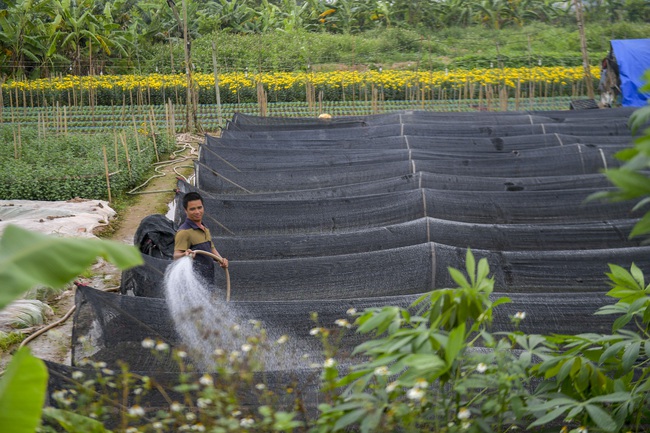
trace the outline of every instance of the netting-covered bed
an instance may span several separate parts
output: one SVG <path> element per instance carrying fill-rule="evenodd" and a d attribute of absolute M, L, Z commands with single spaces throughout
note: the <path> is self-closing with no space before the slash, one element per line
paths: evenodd
<path fill-rule="evenodd" d="M 317 371 L 311 363 L 323 361 L 321 342 L 309 333 L 313 327 L 329 327 L 346 334 L 341 338 L 341 360 L 364 338 L 334 325 L 351 308 L 394 306 L 406 307 L 429 290 L 456 287 L 448 268 L 464 269 L 467 248 L 478 258 L 487 258 L 495 285 L 494 299 L 507 295 L 513 302 L 497 308 L 492 331 L 512 330 L 511 316 L 520 311 L 527 312 L 519 330 L 532 333 L 608 332 L 615 317 L 592 314 L 607 302 L 609 265 L 650 267 L 650 246 L 628 236 L 644 209 L 633 210 L 633 203 L 587 200 L 592 194 L 612 188 L 602 170 L 620 165 L 614 155 L 633 141 L 626 123 L 632 110 L 613 110 L 489 113 L 430 113 L 414 111 L 377 115 L 326 119 L 278 119 L 235 114 L 219 138 L 207 136 L 195 165 L 195 184 L 179 181 L 173 222 L 158 217 L 145 221 L 134 243 L 149 242 L 145 265 L 123 272 L 121 294 L 108 294 L 81 285 L 77 290 L 72 367 L 48 365 L 58 387 L 70 380 L 72 368 L 83 368 L 87 358 L 116 368 L 121 360 L 134 369 L 168 384 L 178 369 L 178 362 L 141 344 L 145 338 L 187 350 L 199 367 L 207 365 L 214 349 L 240 347 L 252 326 L 266 328 L 271 342 L 286 334 L 291 344 L 267 350 L 265 372 L 271 386 L 281 388 L 283 381 L 297 380 L 304 384 L 304 397 L 312 409 L 319 403 Z M 226 274 L 217 266 L 196 306 L 171 284 L 164 285 L 165 272 L 172 266 L 173 232 L 185 218 L 180 199 L 188 191 L 199 191 L 204 199 L 206 225 L 210 227 L 217 250 L 230 260 L 231 302 L 226 303 Z M 189 338 L 184 323 L 204 327 L 198 338 Z M 155 407 L 165 399 L 159 394 L 148 401 Z M 256 396 L 245 396 L 244 404 L 257 405 Z M 180 306 L 177 297 L 189 302 Z"/>

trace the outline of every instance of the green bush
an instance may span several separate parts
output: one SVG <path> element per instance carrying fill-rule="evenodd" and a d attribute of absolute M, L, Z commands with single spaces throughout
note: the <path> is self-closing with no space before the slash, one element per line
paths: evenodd
<path fill-rule="evenodd" d="M 77 197 L 96 199 L 106 199 L 108 195 L 105 173 L 103 146 L 106 148 L 112 195 L 119 195 L 139 185 L 145 178 L 156 158 L 152 134 L 139 133 L 137 144 L 134 132 L 126 131 L 126 140 L 129 156 L 129 165 L 123 143 L 116 135 L 109 133 L 90 134 L 86 133 L 50 134 L 45 138 L 39 138 L 35 128 L 21 128 L 21 141 L 14 140 L 15 129 L 10 126 L 2 126 L 0 133 L 6 143 L 15 143 L 0 148 L 0 199 L 49 200 L 65 200 Z M 173 149 L 174 143 L 164 132 L 156 135 L 156 145 L 160 156 L 168 153 Z"/>

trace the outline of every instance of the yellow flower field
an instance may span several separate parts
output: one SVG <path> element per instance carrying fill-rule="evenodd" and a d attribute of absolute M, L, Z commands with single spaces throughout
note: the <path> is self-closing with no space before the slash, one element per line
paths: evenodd
<path fill-rule="evenodd" d="M 517 86 L 517 82 L 523 84 L 528 82 L 570 85 L 584 79 L 583 67 L 559 67 L 505 68 L 439 71 L 415 71 L 391 70 L 377 71 L 287 72 L 250 73 L 236 72 L 219 74 L 220 87 L 235 93 L 245 89 L 253 90 L 261 82 L 267 90 L 277 91 L 302 88 L 309 82 L 317 88 L 327 88 L 334 89 L 351 86 L 379 86 L 385 89 L 402 89 L 406 86 L 416 86 L 425 90 L 439 87 L 446 88 L 458 88 L 470 84 Z M 113 91 L 118 90 L 124 91 L 147 88 L 155 91 L 167 88 L 185 88 L 187 78 L 182 74 L 150 74 L 148 75 L 124 75 L 72 76 L 24 81 L 11 81 L 3 84 L 3 90 L 8 91 L 66 92 L 70 90 L 89 89 Z M 193 77 L 199 89 L 214 89 L 214 74 L 195 73 Z M 594 77 L 599 76 L 599 66 L 592 66 L 591 72 Z"/>

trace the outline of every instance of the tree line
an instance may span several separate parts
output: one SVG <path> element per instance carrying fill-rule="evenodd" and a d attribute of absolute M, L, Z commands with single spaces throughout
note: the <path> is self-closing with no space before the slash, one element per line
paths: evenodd
<path fill-rule="evenodd" d="M 183 17 L 185 13 L 190 40 L 218 32 L 243 35 L 275 33 L 296 34 L 303 32 L 350 35 L 385 29 L 407 29 L 422 35 L 431 35 L 442 29 L 453 27 L 465 28 L 475 26 L 497 29 L 522 26 L 532 22 L 545 22 L 560 25 L 574 23 L 573 1 L 531 0 L 412 0 L 398 1 L 376 0 L 173 0 L 151 0 L 144 2 L 133 0 L 2 0 L 0 4 L 0 75 L 6 78 L 45 77 L 60 73 L 93 74 L 108 66 L 115 71 L 129 71 L 151 57 L 153 47 L 170 46 L 172 50 L 183 41 Z M 584 0 L 586 19 L 592 22 L 650 22 L 650 4 L 645 0 Z"/>

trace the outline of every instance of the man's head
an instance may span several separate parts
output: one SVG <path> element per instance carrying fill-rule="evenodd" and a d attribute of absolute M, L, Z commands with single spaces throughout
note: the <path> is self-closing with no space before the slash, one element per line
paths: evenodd
<path fill-rule="evenodd" d="M 183 206 L 188 218 L 192 221 L 196 223 L 201 223 L 202 219 L 204 213 L 203 200 L 200 194 L 195 192 L 189 192 L 183 196 L 183 201 L 182 199 Z"/>

